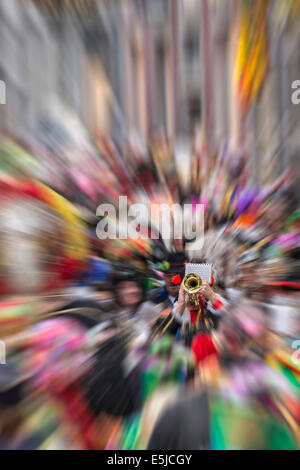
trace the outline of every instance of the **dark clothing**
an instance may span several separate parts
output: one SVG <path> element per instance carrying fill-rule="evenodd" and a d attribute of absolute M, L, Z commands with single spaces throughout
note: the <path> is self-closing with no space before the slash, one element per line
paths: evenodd
<path fill-rule="evenodd" d="M 210 418 L 208 397 L 205 392 L 200 395 L 194 395 L 179 402 L 164 413 L 158 421 L 151 436 L 148 446 L 148 450 L 197 450 L 210 448 Z"/>
<path fill-rule="evenodd" d="M 153 289 L 149 294 L 149 300 L 155 304 L 158 304 L 163 303 L 165 307 L 165 308 L 172 307 L 173 305 L 172 301 L 169 298 L 168 292 L 167 291 L 165 287 L 161 289 Z"/>
<path fill-rule="evenodd" d="M 124 416 L 134 412 L 141 406 L 140 399 L 141 394 L 140 387 L 140 374 L 137 367 L 127 375 L 124 363 L 128 352 L 125 338 L 120 334 L 107 340 L 100 345 L 94 357 L 94 362 L 92 368 L 87 377 L 82 380 L 83 388 L 85 392 L 85 396 L 90 408 L 96 417 L 102 411 L 113 416 Z"/>

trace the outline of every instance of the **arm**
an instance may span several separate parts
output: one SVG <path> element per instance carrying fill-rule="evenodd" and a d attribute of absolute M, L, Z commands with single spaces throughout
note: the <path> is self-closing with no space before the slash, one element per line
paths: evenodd
<path fill-rule="evenodd" d="M 166 333 L 176 335 L 179 328 L 181 328 L 183 322 L 185 318 L 184 315 L 186 308 L 187 296 L 182 286 L 179 292 L 178 301 L 176 301 L 171 312 L 163 321 L 160 325 L 159 329 L 162 334 Z"/>
<path fill-rule="evenodd" d="M 202 285 L 199 293 L 207 300 L 207 308 L 212 314 L 217 315 L 222 315 L 224 311 L 227 304 L 226 300 L 219 295 L 215 293 L 208 283 L 204 281 Z"/>

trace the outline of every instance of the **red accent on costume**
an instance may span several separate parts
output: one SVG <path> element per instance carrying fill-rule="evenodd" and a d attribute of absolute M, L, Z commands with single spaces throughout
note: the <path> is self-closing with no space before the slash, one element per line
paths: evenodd
<path fill-rule="evenodd" d="M 199 310 L 191 310 L 190 312 L 191 324 L 196 324 L 199 316 Z"/>
<path fill-rule="evenodd" d="M 223 304 L 218 298 L 215 303 L 212 306 L 214 310 L 219 310 L 223 308 Z"/>
<path fill-rule="evenodd" d="M 178 275 L 175 275 L 172 279 L 172 283 L 175 285 L 180 285 L 182 280 L 181 281 L 181 276 L 177 274 Z"/>
<path fill-rule="evenodd" d="M 210 285 L 211 287 L 214 283 L 214 276 L 211 276 L 211 281 Z"/>
<path fill-rule="evenodd" d="M 201 320 L 204 325 L 205 313 L 205 301 L 203 297 L 199 297 L 198 299 L 200 304 L 199 308 L 194 310 L 190 310 L 191 325 L 192 324 L 196 324 L 198 321 L 198 319 L 201 312 Z"/>
<path fill-rule="evenodd" d="M 66 388 L 61 392 L 55 394 L 57 398 L 63 402 L 65 414 L 68 422 L 76 427 L 82 439 L 84 448 L 87 450 L 95 450 L 95 441 L 92 433 L 91 432 L 95 424 L 95 420 L 88 407 L 83 396 L 81 389 L 74 384 Z"/>
<path fill-rule="evenodd" d="M 193 338 L 191 349 L 197 363 L 201 362 L 202 361 L 208 357 L 212 355 L 218 355 L 217 351 L 214 345 L 211 337 L 209 334 L 199 333 Z"/>

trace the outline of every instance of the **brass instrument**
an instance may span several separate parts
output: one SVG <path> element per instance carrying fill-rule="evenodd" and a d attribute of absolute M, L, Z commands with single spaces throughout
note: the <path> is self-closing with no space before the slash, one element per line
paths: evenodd
<path fill-rule="evenodd" d="M 200 290 L 202 284 L 202 280 L 199 275 L 192 273 L 190 273 L 186 275 L 185 276 L 182 283 L 184 289 L 189 295 L 190 302 L 194 304 L 195 306 L 199 306 L 198 293 Z"/>

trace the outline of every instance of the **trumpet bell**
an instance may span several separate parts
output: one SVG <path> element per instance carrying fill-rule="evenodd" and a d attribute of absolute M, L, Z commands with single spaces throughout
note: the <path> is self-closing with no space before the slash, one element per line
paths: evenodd
<path fill-rule="evenodd" d="M 183 287 L 185 291 L 189 294 L 193 294 L 197 293 L 200 289 L 202 284 L 202 280 L 201 279 L 198 275 L 193 273 L 189 273 L 184 277 L 183 282 Z"/>

